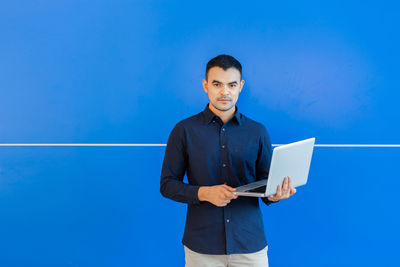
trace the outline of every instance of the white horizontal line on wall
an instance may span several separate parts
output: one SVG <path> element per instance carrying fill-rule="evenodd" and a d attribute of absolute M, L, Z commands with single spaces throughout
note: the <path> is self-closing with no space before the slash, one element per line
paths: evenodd
<path fill-rule="evenodd" d="M 45 144 L 41 143 L 23 144 L 19 144 L 15 143 L 13 144 L 0 144 L 0 146 L 15 147 L 23 146 L 30 147 L 34 147 L 57 146 L 80 147 L 92 147 L 90 146 L 97 147 L 159 147 L 166 146 L 166 144 L 102 144 L 80 143 L 63 143 Z M 314 147 L 400 147 L 400 144 L 315 144 Z M 272 146 L 280 146 L 284 144 L 272 144 Z"/>

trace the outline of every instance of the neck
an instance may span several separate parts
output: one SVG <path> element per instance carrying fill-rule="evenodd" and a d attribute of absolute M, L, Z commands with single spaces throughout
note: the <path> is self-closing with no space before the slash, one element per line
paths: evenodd
<path fill-rule="evenodd" d="M 224 111 L 222 111 L 217 109 L 211 104 L 209 104 L 209 109 L 216 115 L 222 119 L 223 123 L 225 123 L 231 119 L 234 115 L 236 108 L 234 105 L 231 109 Z"/>

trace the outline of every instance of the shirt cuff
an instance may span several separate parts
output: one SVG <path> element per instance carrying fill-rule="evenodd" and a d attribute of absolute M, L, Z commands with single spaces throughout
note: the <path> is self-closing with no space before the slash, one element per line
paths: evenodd
<path fill-rule="evenodd" d="M 200 204 L 200 201 L 198 197 L 198 193 L 200 186 L 191 185 L 186 188 L 185 193 L 186 196 L 189 201 L 189 204 Z"/>
<path fill-rule="evenodd" d="M 274 203 L 276 203 L 280 201 L 281 200 L 275 201 L 270 201 L 267 197 L 263 197 L 261 198 L 264 203 L 268 206 Z"/>

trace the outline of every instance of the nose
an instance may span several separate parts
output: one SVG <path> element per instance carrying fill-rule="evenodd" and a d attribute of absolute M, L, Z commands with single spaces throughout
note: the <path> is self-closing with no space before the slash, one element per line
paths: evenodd
<path fill-rule="evenodd" d="M 229 90 L 228 85 L 223 85 L 221 89 L 221 93 L 222 95 L 226 95 L 229 94 Z"/>

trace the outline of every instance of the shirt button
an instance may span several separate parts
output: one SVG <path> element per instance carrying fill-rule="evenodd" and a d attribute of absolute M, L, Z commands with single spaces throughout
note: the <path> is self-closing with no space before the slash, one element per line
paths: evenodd
<path fill-rule="evenodd" d="M 222 131 L 225 131 L 225 128 L 222 128 Z"/>
<path fill-rule="evenodd" d="M 211 121 L 214 123 L 215 123 L 215 120 Z"/>
<path fill-rule="evenodd" d="M 228 222 L 226 223 L 229 223 L 229 219 L 225 220 Z"/>
<path fill-rule="evenodd" d="M 226 167 L 226 164 L 222 164 L 223 167 Z"/>
<path fill-rule="evenodd" d="M 225 145 L 220 146 L 223 148 L 225 148 Z"/>

